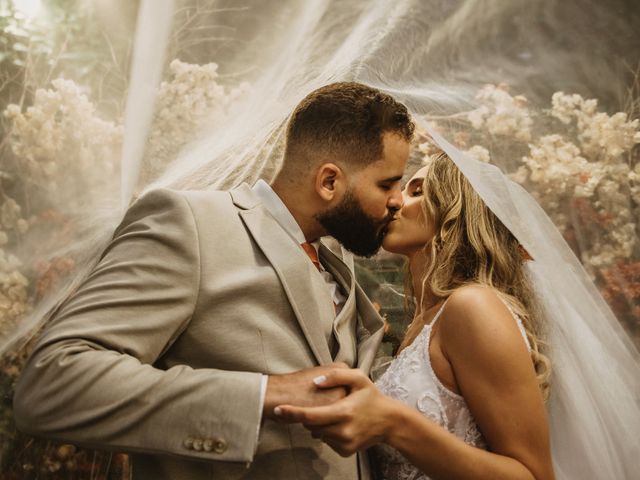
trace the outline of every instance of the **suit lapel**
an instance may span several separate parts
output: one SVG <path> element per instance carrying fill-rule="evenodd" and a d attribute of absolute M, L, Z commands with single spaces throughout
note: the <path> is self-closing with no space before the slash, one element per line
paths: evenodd
<path fill-rule="evenodd" d="M 359 319 L 358 330 L 358 367 L 368 375 L 383 338 L 384 332 L 384 322 L 360 286 L 356 284 L 355 292 L 358 306 Z"/>
<path fill-rule="evenodd" d="M 383 337 L 384 331 L 384 322 L 373 306 L 361 287 L 356 283 L 353 275 L 347 266 L 325 245 L 321 243 L 320 252 L 321 261 L 334 277 L 349 294 L 345 307 L 335 323 L 348 320 L 340 317 L 344 314 L 350 314 L 356 318 L 355 326 L 348 326 L 353 329 L 349 334 L 337 335 L 338 349 L 346 347 L 346 342 L 351 342 L 353 338 L 357 343 L 357 366 L 368 374 Z M 346 308 L 351 305 L 351 309 Z M 357 311 L 353 312 L 356 307 Z"/>
<path fill-rule="evenodd" d="M 302 249 L 296 247 L 295 243 L 276 221 L 263 207 L 246 184 L 230 192 L 235 204 L 241 208 L 239 215 L 254 240 L 271 264 L 277 274 L 311 350 L 319 364 L 329 364 L 332 360 L 323 327 L 326 322 L 331 323 L 333 316 L 330 300 L 324 290 L 312 288 L 313 266 Z"/>
<path fill-rule="evenodd" d="M 343 289 L 349 295 L 352 293 L 355 281 L 351 272 L 347 266 L 323 242 L 320 242 L 319 255 L 320 260 L 325 268 L 333 275 L 335 279 Z"/>
<path fill-rule="evenodd" d="M 333 335 L 335 342 L 335 350 L 334 361 L 341 361 L 346 363 L 351 366 L 355 366 L 357 357 L 357 347 L 356 324 L 357 317 L 356 306 L 356 300 L 354 291 L 355 281 L 351 272 L 345 264 L 324 244 L 320 243 L 319 253 L 320 261 L 326 269 L 340 286 L 347 296 L 344 304 L 340 312 L 333 322 Z"/>

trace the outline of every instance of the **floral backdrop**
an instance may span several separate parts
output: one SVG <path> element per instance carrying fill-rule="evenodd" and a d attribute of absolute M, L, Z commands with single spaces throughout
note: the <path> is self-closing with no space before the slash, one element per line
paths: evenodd
<path fill-rule="evenodd" d="M 51 3 L 50 23 L 38 23 L 16 8 L 14 2 L 0 1 L 0 218 L 0 341 L 8 337 L 41 300 L 72 276 L 78 260 L 63 247 L 79 237 L 87 207 L 112 191 L 118 183 L 123 104 L 112 99 L 124 97 L 131 36 L 114 32 L 107 43 L 93 35 L 100 27 L 90 12 L 71 8 L 63 0 Z M 640 87 L 637 76 L 626 96 L 626 102 L 617 109 L 571 92 L 555 92 L 545 105 L 531 106 L 527 98 L 504 84 L 483 86 L 477 93 L 475 108 L 452 115 L 423 117 L 473 158 L 499 165 L 536 197 L 566 238 L 636 344 L 640 347 L 640 260 L 638 240 L 640 209 Z M 223 121 L 233 100 L 249 91 L 252 85 L 223 82 L 216 64 L 189 63 L 178 41 L 157 94 L 155 117 L 144 160 L 142 182 L 153 180 L 190 140 L 203 122 Z M 0 363 L 0 478 L 128 478 L 127 455 L 101 453 L 32 438 L 17 432 L 11 414 L 11 390 L 29 350 L 31 334 L 4 353 Z M 402 291 L 400 266 L 396 258 L 383 256 L 375 262 L 358 261 L 357 270 L 362 282 L 390 322 L 386 342 L 390 353 L 400 339 L 406 318 L 399 295 L 389 297 L 379 285 L 392 284 Z M 434 152 L 426 136 L 419 132 L 413 155 L 418 161 Z"/>

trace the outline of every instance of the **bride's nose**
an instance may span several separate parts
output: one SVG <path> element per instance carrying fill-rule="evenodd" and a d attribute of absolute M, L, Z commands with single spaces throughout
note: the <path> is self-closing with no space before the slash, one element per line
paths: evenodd
<path fill-rule="evenodd" d="M 402 193 L 402 199 L 401 208 L 409 201 L 410 197 L 406 191 L 407 190 L 403 190 Z"/>

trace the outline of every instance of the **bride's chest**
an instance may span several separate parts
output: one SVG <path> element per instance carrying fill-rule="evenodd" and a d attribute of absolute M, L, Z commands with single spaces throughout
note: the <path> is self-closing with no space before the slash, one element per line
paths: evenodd
<path fill-rule="evenodd" d="M 402 402 L 411 407 L 416 409 L 440 425 L 447 426 L 447 411 L 450 407 L 448 399 L 442 395 L 442 390 L 434 377 L 428 357 L 428 346 L 422 333 L 411 345 L 403 350 L 391 363 L 388 369 L 376 382 L 377 387 L 386 395 Z"/>

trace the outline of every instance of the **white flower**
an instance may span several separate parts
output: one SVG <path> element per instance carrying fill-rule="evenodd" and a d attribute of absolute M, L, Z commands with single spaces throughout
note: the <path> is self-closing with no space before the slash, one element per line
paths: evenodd
<path fill-rule="evenodd" d="M 425 157 L 428 157 L 438 152 L 439 148 L 431 141 L 425 141 L 427 142 L 420 143 L 417 148 Z"/>
<path fill-rule="evenodd" d="M 16 223 L 16 227 L 20 234 L 26 234 L 29 228 L 29 224 L 26 220 L 21 218 Z"/>
<path fill-rule="evenodd" d="M 625 113 L 619 112 L 611 116 L 601 112 L 592 115 L 583 117 L 579 125 L 581 129 L 579 137 L 586 152 L 592 153 L 593 155 L 604 154 L 609 162 L 616 162 L 621 155 L 631 150 L 634 145 L 640 142 L 637 141 L 638 128 L 640 124 L 639 120 L 628 121 Z"/>
<path fill-rule="evenodd" d="M 510 174 L 509 175 L 510 179 L 514 181 L 520 184 L 521 184 L 525 183 L 529 176 L 529 171 L 526 166 L 520 166 L 516 171 Z"/>
<path fill-rule="evenodd" d="M 4 111 L 3 114 L 5 117 L 11 119 L 16 117 L 21 114 L 21 110 L 19 106 L 15 104 L 9 104 Z"/>
<path fill-rule="evenodd" d="M 107 184 L 112 177 L 106 174 L 113 171 L 112 164 L 119 151 L 122 133 L 122 128 L 97 117 L 94 106 L 88 99 L 80 87 L 70 80 L 57 79 L 52 82 L 52 89 L 39 89 L 35 92 L 33 104 L 23 113 L 15 106 L 6 108 L 5 112 L 11 123 L 9 143 L 18 161 L 24 162 L 24 171 L 34 182 L 48 189 L 52 200 L 59 198 L 67 202 L 73 199 L 79 206 L 87 199 L 81 195 L 74 195 L 70 200 L 68 192 L 76 190 L 67 187 L 81 184 L 87 196 L 98 191 L 97 186 Z"/>
<path fill-rule="evenodd" d="M 486 127 L 490 134 L 505 136 L 513 135 L 517 139 L 523 141 L 529 141 L 531 137 L 531 127 L 533 123 L 528 110 L 528 101 L 524 96 L 520 95 L 513 97 L 509 94 L 505 85 L 496 86 L 487 84 L 478 94 L 476 98 L 482 104 L 478 108 L 468 113 L 467 117 L 473 128 L 477 130 Z"/>
<path fill-rule="evenodd" d="M 584 101 L 581 96 L 576 94 L 572 95 L 567 95 L 560 91 L 554 93 L 552 96 L 552 106 L 551 115 L 559 119 L 563 124 L 569 124 L 576 115 Z"/>
<path fill-rule="evenodd" d="M 234 101 L 249 92 L 250 88 L 246 82 L 230 89 L 218 83 L 217 63 L 203 65 L 189 64 L 176 59 L 170 63 L 171 78 L 161 84 L 157 96 L 154 120 L 145 159 L 148 174 L 153 175 L 175 158 L 182 147 L 198 135 L 203 125 L 208 125 L 211 129 L 228 118 L 229 110 Z"/>
<path fill-rule="evenodd" d="M 0 293 L 0 309 L 6 310 L 12 307 L 12 301 L 6 296 L 1 292 Z"/>
<path fill-rule="evenodd" d="M 21 208 L 15 200 L 11 198 L 7 198 L 4 202 L 0 208 L 0 221 L 5 228 L 12 228 L 16 223 L 20 217 L 21 213 Z"/>
<path fill-rule="evenodd" d="M 489 115 L 490 111 L 488 107 L 482 106 L 468 113 L 467 117 L 473 128 L 478 129 L 482 128 L 484 124 L 485 118 Z"/>
<path fill-rule="evenodd" d="M 9 281 L 14 285 L 20 285 L 26 287 L 29 283 L 26 277 L 16 270 L 12 272 L 9 276 Z"/>
<path fill-rule="evenodd" d="M 479 162 L 489 163 L 491 159 L 490 154 L 488 150 L 482 146 L 478 145 L 475 145 L 465 152 L 465 153 L 476 160 L 481 161 Z"/>

